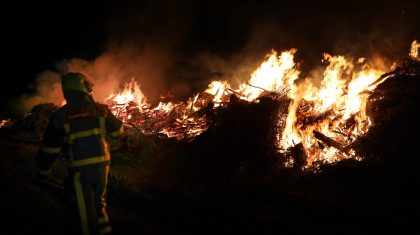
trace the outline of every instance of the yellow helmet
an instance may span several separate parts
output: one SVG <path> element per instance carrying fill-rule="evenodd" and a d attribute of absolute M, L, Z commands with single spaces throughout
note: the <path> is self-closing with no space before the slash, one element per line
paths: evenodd
<path fill-rule="evenodd" d="M 87 77 L 80 73 L 75 73 L 71 72 L 66 74 L 62 77 L 62 87 L 63 93 L 70 90 L 76 90 L 88 94 L 92 93 L 93 84 Z"/>

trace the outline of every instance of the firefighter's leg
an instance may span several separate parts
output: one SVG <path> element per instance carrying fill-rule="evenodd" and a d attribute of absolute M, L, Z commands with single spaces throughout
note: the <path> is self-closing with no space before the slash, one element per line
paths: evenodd
<path fill-rule="evenodd" d="M 81 224 L 82 234 L 85 235 L 89 235 L 88 217 L 87 212 L 86 204 L 85 200 L 83 187 L 80 178 L 81 173 L 80 172 L 76 172 L 73 179 L 78 207 Z"/>
<path fill-rule="evenodd" d="M 83 172 L 81 173 L 76 173 L 74 182 L 75 184 L 76 196 L 78 204 L 80 217 L 81 221 L 81 224 L 83 235 L 95 235 L 99 234 L 97 219 L 98 218 L 96 208 L 95 190 L 94 185 L 91 181 L 92 172 L 81 171 Z M 81 174 L 85 177 L 80 177 Z"/>
<path fill-rule="evenodd" d="M 65 177 L 63 182 L 64 184 L 64 191 L 61 199 L 61 203 L 62 203 L 64 208 L 75 218 L 78 218 L 79 216 L 78 204 L 77 202 L 75 188 L 74 181 L 75 173 L 71 170 L 68 175 Z"/>
<path fill-rule="evenodd" d="M 109 169 L 110 171 L 109 165 L 108 165 L 101 167 L 99 170 L 100 179 L 96 193 L 95 198 L 96 196 L 96 209 L 98 216 L 98 220 L 99 230 L 100 234 L 110 234 L 112 233 L 112 229 L 109 222 L 109 217 L 106 208 L 106 198 L 108 185 Z"/>
<path fill-rule="evenodd" d="M 97 221 L 98 220 L 98 216 L 96 211 L 95 194 L 94 188 L 90 185 L 88 186 L 90 187 L 85 187 L 84 195 L 87 211 L 87 215 L 89 230 L 91 235 L 99 235 L 99 229 Z"/>

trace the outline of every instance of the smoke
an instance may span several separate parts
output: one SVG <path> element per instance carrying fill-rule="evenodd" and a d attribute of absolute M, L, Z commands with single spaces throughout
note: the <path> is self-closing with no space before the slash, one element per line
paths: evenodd
<path fill-rule="evenodd" d="M 84 74 L 94 82 L 94 89 L 93 96 L 97 101 L 102 102 L 113 93 L 120 91 L 124 84 L 132 79 L 136 80 L 139 83 L 144 94 L 149 97 L 155 97 L 162 91 L 165 84 L 165 71 L 169 55 L 165 52 L 148 48 L 141 50 L 135 47 L 128 45 L 112 48 L 111 49 L 91 62 L 80 59 L 72 59 L 67 62 L 66 66 L 69 71 L 80 72 Z"/>
<path fill-rule="evenodd" d="M 83 58 L 63 58 L 56 63 L 55 70 L 47 70 L 39 74 L 31 86 L 35 92 L 31 94 L 25 94 L 13 101 L 13 110 L 20 116 L 26 113 L 36 104 L 50 102 L 61 105 L 63 101 L 60 82 L 60 75 L 69 72 L 80 72 L 84 74 L 94 83 L 93 96 L 96 101 L 102 102 L 113 93 L 121 91 L 125 83 L 133 79 L 137 81 L 145 95 L 152 99 L 172 90 L 185 96 L 190 92 L 190 87 L 187 82 L 182 83 L 182 79 L 178 79 L 174 71 L 178 61 L 175 49 L 183 40 L 188 30 L 188 12 L 183 10 L 183 6 L 172 3 L 165 3 L 164 7 L 158 2 L 146 3 L 132 7 L 126 6 L 121 9 L 116 6 L 112 6 L 113 12 L 110 13 L 108 25 L 108 35 L 104 41 L 105 49 L 103 53 L 90 60 Z M 64 43 L 61 47 L 68 47 Z M 161 14 L 156 15 L 157 11 Z"/>
<path fill-rule="evenodd" d="M 298 63 L 301 71 L 301 78 L 310 77 L 322 78 L 321 74 L 326 65 L 322 63 L 322 54 L 341 55 L 356 61 L 361 57 L 366 58 L 368 64 L 384 71 L 389 71 L 392 64 L 401 63 L 403 58 L 408 55 L 409 47 L 412 41 L 417 38 L 418 30 L 417 24 L 420 20 L 418 13 L 415 9 L 419 9 L 420 4 L 415 2 L 375 1 L 351 2 L 344 6 L 330 1 L 317 1 L 312 3 L 296 4 L 290 1 L 267 2 L 267 4 L 259 4 L 251 2 L 241 3 L 221 3 L 216 1 L 213 8 L 219 8 L 214 13 L 214 24 L 222 17 L 223 24 L 217 25 L 205 25 L 216 34 L 207 33 L 209 47 L 203 51 L 199 52 L 184 64 L 188 72 L 183 72 L 184 77 L 190 76 L 193 86 L 201 89 L 207 85 L 210 80 L 228 80 L 232 85 L 249 79 L 252 72 L 256 69 L 271 50 L 282 51 L 297 48 L 297 53 L 295 59 Z"/>
<path fill-rule="evenodd" d="M 60 81 L 60 74 L 52 71 L 44 71 L 37 76 L 34 83 L 29 85 L 35 89 L 35 94 L 24 94 L 20 97 L 12 101 L 11 109 L 15 116 L 23 116 L 32 109 L 35 105 L 43 103 L 54 103 L 58 105 L 62 103 L 64 99 L 62 94 Z"/>
<path fill-rule="evenodd" d="M 27 110 L 38 102 L 53 102 L 57 104 L 61 102 L 58 74 L 66 71 L 81 72 L 87 75 L 94 83 L 94 98 L 101 103 L 111 94 L 120 91 L 125 83 L 134 78 L 141 86 L 143 93 L 151 99 L 170 93 L 180 100 L 184 99 L 206 89 L 211 80 L 226 80 L 234 86 L 250 78 L 251 74 L 260 64 L 271 50 L 281 51 L 297 48 L 296 59 L 302 72 L 301 77 L 319 77 L 322 65 L 321 61 L 323 53 L 346 56 L 356 60 L 361 57 L 378 64 L 378 58 L 386 58 L 380 62 L 385 67 L 408 55 L 411 42 L 420 37 L 417 24 L 420 20 L 417 10 L 420 6 L 420 2 L 410 1 L 352 1 L 343 6 L 341 2 L 322 1 L 300 4 L 295 1 L 268 1 L 263 4 L 251 1 L 241 2 L 216 0 L 208 2 L 158 0 L 134 3 L 133 1 L 110 3 L 105 22 L 106 28 L 106 37 L 103 42 L 105 50 L 90 60 L 83 58 L 64 59 L 57 64 L 56 71 L 46 71 L 36 77 L 36 94 L 22 96 L 23 109 Z"/>

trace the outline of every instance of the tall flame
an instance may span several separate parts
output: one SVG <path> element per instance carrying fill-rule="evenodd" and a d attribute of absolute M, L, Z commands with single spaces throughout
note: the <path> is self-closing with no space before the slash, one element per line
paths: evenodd
<path fill-rule="evenodd" d="M 296 49 L 291 49 L 291 50 L 282 52 L 280 55 L 274 50 L 266 56 L 266 60 L 251 74 L 251 77 L 248 81 L 241 83 L 237 89 L 232 89 L 230 84 L 226 81 L 213 81 L 205 92 L 214 96 L 213 101 L 220 102 L 224 100 L 223 98 L 230 92 L 239 95 L 239 98 L 251 102 L 260 96 L 262 92 L 266 91 L 271 92 L 282 92 L 283 89 L 287 87 L 291 87 L 294 82 L 298 77 L 299 71 L 295 69 L 294 54 L 296 53 Z"/>
<path fill-rule="evenodd" d="M 410 54 L 411 57 L 415 59 L 420 60 L 419 53 L 420 43 L 415 40 L 414 40 L 411 45 Z"/>
<path fill-rule="evenodd" d="M 317 162 L 332 162 L 346 158 L 355 157 L 353 151 L 344 148 L 359 136 L 367 132 L 370 125 L 370 121 L 366 114 L 366 103 L 369 95 L 368 91 L 374 89 L 371 85 L 379 78 L 383 71 L 371 68 L 368 65 L 362 66 L 360 70 L 355 69 L 355 65 L 343 56 L 332 56 L 328 54 L 324 54 L 324 60 L 328 64 L 323 73 L 322 81 L 318 87 L 313 84 L 312 80 L 317 80 L 320 78 L 306 78 L 305 82 L 294 86 L 289 96 L 292 100 L 286 122 L 285 128 L 282 135 L 282 139 L 279 144 L 283 149 L 287 149 L 299 143 L 303 144 L 307 158 L 305 167 L 311 167 Z M 335 143 L 334 146 L 323 146 L 322 140 L 316 139 L 315 132 L 328 138 Z M 360 63 L 365 61 L 358 60 Z"/>
<path fill-rule="evenodd" d="M 106 102 L 110 100 L 114 101 L 118 104 L 125 104 L 131 102 L 136 102 L 139 106 L 140 107 L 144 104 L 146 104 L 146 98 L 140 88 L 140 85 L 132 78 L 130 82 L 124 85 L 124 88 L 122 92 L 118 94 L 112 94 L 106 98 Z"/>
<path fill-rule="evenodd" d="M 212 101 L 216 104 L 215 107 L 218 107 L 223 100 L 223 98 L 226 94 L 226 90 L 230 89 L 230 86 L 227 81 L 212 81 L 209 85 L 207 90 L 205 90 L 205 92 L 214 96 L 213 100 Z"/>
<path fill-rule="evenodd" d="M 291 86 L 298 76 L 299 72 L 293 69 L 295 65 L 294 58 L 294 54 L 296 53 L 296 49 L 291 49 L 291 50 L 283 52 L 278 56 L 277 52 L 273 50 L 266 60 L 262 63 L 260 67 L 253 72 L 249 81 L 240 85 L 238 92 L 240 92 L 246 100 L 251 101 L 258 97 L 263 90 L 275 92 L 280 92 L 286 86 Z"/>

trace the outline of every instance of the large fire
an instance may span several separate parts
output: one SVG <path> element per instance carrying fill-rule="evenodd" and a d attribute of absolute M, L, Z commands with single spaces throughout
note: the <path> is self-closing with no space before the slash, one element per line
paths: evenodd
<path fill-rule="evenodd" d="M 265 61 L 251 75 L 249 80 L 234 88 L 226 81 L 214 81 L 209 84 L 208 89 L 195 95 L 186 101 L 177 103 L 165 102 L 153 103 L 147 101 L 140 89 L 139 85 L 132 81 L 126 85 L 124 91 L 118 94 L 112 94 L 107 101 L 113 112 L 127 124 L 136 128 L 146 134 L 154 134 L 158 133 L 177 138 L 190 140 L 207 129 L 210 124 L 210 120 L 206 111 L 218 108 L 229 101 L 230 96 L 234 95 L 240 99 L 253 102 L 264 92 L 285 93 L 291 101 L 287 117 L 282 133 L 278 133 L 278 147 L 285 151 L 299 144 L 303 147 L 306 158 L 304 168 L 309 168 L 319 163 L 329 163 L 348 158 L 354 158 L 358 159 L 353 150 L 346 147 L 368 131 L 371 121 L 366 114 L 366 104 L 369 94 L 380 82 L 376 82 L 385 71 L 374 67 L 363 58 L 354 61 L 343 56 L 323 55 L 323 60 L 327 65 L 320 77 L 308 77 L 297 82 L 300 72 L 294 60 L 296 49 L 292 49 L 281 53 L 274 51 L 267 55 Z M 286 164 L 293 166 L 293 159 Z"/>
<path fill-rule="evenodd" d="M 251 75 L 249 79 L 235 88 L 227 81 L 212 81 L 206 90 L 198 93 L 183 102 L 170 102 L 165 99 L 150 100 L 146 98 L 137 82 L 133 79 L 125 85 L 123 91 L 109 95 L 105 101 L 116 116 L 129 126 L 147 135 L 156 134 L 178 139 L 189 141 L 203 132 L 212 124 L 212 116 L 216 110 L 228 104 L 232 97 L 249 102 L 258 102 L 258 98 L 265 94 L 280 94 L 290 102 L 287 114 L 283 113 L 278 113 L 278 124 L 277 147 L 284 153 L 290 152 L 297 148 L 304 161 L 298 164 L 303 169 L 315 168 L 321 164 L 334 162 L 350 158 L 361 160 L 349 146 L 359 137 L 367 132 L 372 123 L 366 112 L 366 105 L 370 94 L 378 85 L 387 79 L 384 73 L 388 68 L 382 65 L 378 67 L 378 60 L 371 62 L 364 58 L 349 58 L 324 54 L 322 61 L 326 64 L 322 71 L 315 71 L 310 77 L 299 78 L 300 72 L 298 66 L 294 61 L 294 56 L 298 50 L 292 49 L 279 53 L 273 50 L 268 54 L 263 62 Z M 419 43 L 415 41 L 411 44 L 410 56 L 413 61 L 419 61 Z M 286 163 L 286 167 L 296 167 L 295 158 L 290 158 Z M 5 126 L 8 122 L 3 120 L 0 126 Z"/>

